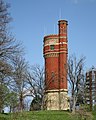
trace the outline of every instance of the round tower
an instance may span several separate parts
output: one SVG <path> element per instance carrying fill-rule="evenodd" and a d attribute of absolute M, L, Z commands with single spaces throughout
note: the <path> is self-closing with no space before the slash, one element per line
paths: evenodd
<path fill-rule="evenodd" d="M 67 21 L 63 20 L 60 20 L 59 22 L 58 20 L 59 30 L 57 35 L 49 35 L 44 37 L 44 47 L 43 52 L 45 60 L 45 105 L 47 110 L 66 110 L 68 109 L 68 105 L 67 88 L 67 56 L 68 52 L 67 47 Z"/>
<path fill-rule="evenodd" d="M 45 36 L 44 39 L 44 51 L 45 65 L 45 89 L 48 90 L 53 90 L 58 89 L 58 69 L 59 71 L 58 66 L 58 62 L 59 58 L 58 60 L 59 54 L 58 55 L 59 51 L 59 44 L 58 35 L 48 35 L 50 36 Z"/>

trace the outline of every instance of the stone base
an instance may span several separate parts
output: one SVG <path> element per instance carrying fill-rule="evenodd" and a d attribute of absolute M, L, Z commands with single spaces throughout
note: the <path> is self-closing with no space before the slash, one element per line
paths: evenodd
<path fill-rule="evenodd" d="M 69 110 L 69 105 L 67 93 L 67 90 L 61 89 L 63 90 L 47 90 L 45 94 L 45 109 L 48 110 Z"/>

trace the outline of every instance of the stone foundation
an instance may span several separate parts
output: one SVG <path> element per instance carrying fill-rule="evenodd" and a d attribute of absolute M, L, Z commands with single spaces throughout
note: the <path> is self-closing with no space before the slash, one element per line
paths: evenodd
<path fill-rule="evenodd" d="M 67 93 L 67 90 L 63 90 L 65 89 L 61 90 L 47 90 L 45 94 L 45 109 L 48 110 L 68 110 L 69 109 L 69 105 Z"/>

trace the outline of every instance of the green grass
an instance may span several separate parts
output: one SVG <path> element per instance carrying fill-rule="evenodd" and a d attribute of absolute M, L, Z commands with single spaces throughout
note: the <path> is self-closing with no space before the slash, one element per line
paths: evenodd
<path fill-rule="evenodd" d="M 0 120 L 79 120 L 84 120 L 84 118 L 83 116 L 82 119 L 81 118 L 81 116 L 78 114 L 73 115 L 73 114 L 69 112 L 59 111 L 35 111 L 33 112 L 24 112 L 20 113 L 6 114 L 0 114 Z M 92 120 L 96 120 L 96 114 L 94 111 L 93 116 L 94 114 L 94 119 L 92 116 Z M 91 120 L 89 117 L 85 120 Z"/>
<path fill-rule="evenodd" d="M 94 120 L 96 120 L 96 111 L 94 111 L 93 113 L 92 111 L 93 119 Z"/>

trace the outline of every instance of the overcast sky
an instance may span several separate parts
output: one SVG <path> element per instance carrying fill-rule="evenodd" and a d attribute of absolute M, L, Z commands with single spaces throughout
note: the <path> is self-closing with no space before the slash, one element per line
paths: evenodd
<path fill-rule="evenodd" d="M 44 35 L 53 34 L 58 34 L 58 20 L 63 19 L 67 20 L 68 22 L 68 55 L 75 54 L 78 58 L 83 55 L 86 56 L 86 69 L 90 68 L 93 64 L 96 68 L 96 0 L 5 0 L 12 5 L 9 11 L 13 20 L 11 24 L 11 30 L 13 34 L 17 40 L 22 41 L 25 48 L 25 50 L 26 56 L 25 54 L 26 59 L 31 65 L 36 64 L 44 65 L 43 52 L 43 39 Z"/>

